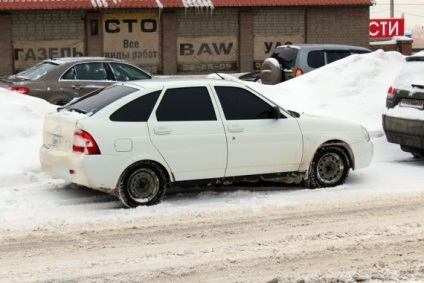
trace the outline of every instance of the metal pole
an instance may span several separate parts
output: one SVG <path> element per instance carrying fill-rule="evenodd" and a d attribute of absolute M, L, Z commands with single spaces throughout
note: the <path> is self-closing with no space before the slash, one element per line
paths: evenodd
<path fill-rule="evenodd" d="M 390 0 L 390 17 L 393 18 L 394 18 L 394 0 Z"/>

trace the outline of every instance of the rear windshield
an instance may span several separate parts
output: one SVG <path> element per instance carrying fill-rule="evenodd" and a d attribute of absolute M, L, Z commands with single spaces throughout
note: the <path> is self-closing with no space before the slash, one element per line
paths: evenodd
<path fill-rule="evenodd" d="M 119 85 L 114 85 L 101 90 L 97 90 L 82 97 L 64 106 L 59 108 L 58 111 L 62 109 L 66 109 L 70 111 L 74 111 L 85 114 L 89 113 L 93 114 L 101 109 L 125 96 L 137 91 L 137 89 L 131 87 Z"/>
<path fill-rule="evenodd" d="M 286 69 L 292 69 L 295 63 L 297 55 L 299 51 L 299 49 L 288 46 L 284 47 L 276 48 L 275 52 L 273 53 L 271 57 L 277 59 L 283 70 Z"/>
<path fill-rule="evenodd" d="M 25 70 L 16 74 L 15 76 L 28 79 L 33 80 L 37 79 L 45 74 L 51 70 L 56 68 L 60 65 L 54 63 L 48 62 L 43 62 Z"/>
<path fill-rule="evenodd" d="M 424 61 L 408 61 L 403 67 L 400 71 L 395 80 L 393 84 L 394 88 L 412 91 L 415 86 L 421 87 L 424 86 Z"/>

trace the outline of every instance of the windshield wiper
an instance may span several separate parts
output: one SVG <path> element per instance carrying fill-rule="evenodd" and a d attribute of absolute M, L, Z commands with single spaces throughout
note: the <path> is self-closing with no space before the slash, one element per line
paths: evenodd
<path fill-rule="evenodd" d="M 424 85 L 412 84 L 411 86 L 415 88 L 424 89 Z"/>

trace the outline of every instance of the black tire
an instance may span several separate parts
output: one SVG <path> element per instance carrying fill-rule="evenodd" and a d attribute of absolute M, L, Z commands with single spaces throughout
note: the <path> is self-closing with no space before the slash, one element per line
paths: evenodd
<path fill-rule="evenodd" d="M 143 161 L 132 165 L 124 172 L 117 188 L 118 197 L 125 207 L 136 207 L 142 205 L 154 205 L 159 203 L 165 194 L 168 183 L 165 172 L 157 163 L 149 161 Z"/>
<path fill-rule="evenodd" d="M 411 153 L 415 159 L 420 159 L 424 158 L 424 153 L 420 152 L 411 152 Z"/>
<path fill-rule="evenodd" d="M 318 150 L 311 164 L 309 173 L 309 177 L 307 181 L 307 185 L 312 188 L 323 187 L 332 187 L 337 186 L 343 184 L 346 180 L 348 176 L 351 166 L 350 161 L 344 149 L 337 147 L 326 147 Z"/>

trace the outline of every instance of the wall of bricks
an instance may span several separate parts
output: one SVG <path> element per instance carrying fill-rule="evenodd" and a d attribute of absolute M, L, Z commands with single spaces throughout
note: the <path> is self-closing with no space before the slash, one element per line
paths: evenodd
<path fill-rule="evenodd" d="M 7 75 L 13 73 L 13 51 L 11 39 L 12 37 L 11 29 L 12 31 L 11 22 L 11 16 L 7 14 L 0 14 L 0 26 L 2 27 L 2 31 L 0 33 L 0 76 Z"/>
<path fill-rule="evenodd" d="M 307 23 L 306 30 L 306 43 L 322 43 L 345 44 L 351 44 L 369 48 L 369 39 L 368 35 L 369 31 L 369 7 L 318 7 L 316 8 L 308 8 L 306 12 L 306 19 Z"/>
<path fill-rule="evenodd" d="M 88 56 L 103 56 L 103 41 L 102 34 L 103 36 L 102 21 L 102 15 L 99 13 L 87 13 L 85 19 L 86 17 L 85 24 L 85 36 L 86 40 L 85 53 Z M 97 31 L 95 29 L 97 24 Z"/>
<path fill-rule="evenodd" d="M 399 40 L 395 40 L 393 43 L 381 42 L 382 43 L 376 42 L 372 43 L 370 47 L 371 50 L 374 51 L 381 49 L 385 51 L 395 51 L 399 52 L 404 55 L 408 55 L 406 56 L 412 55 L 412 46 L 413 40 L 407 40 L 397 39 Z"/>
<path fill-rule="evenodd" d="M 254 29 L 253 31 L 254 35 L 270 36 L 281 35 L 283 41 L 285 41 L 284 36 L 289 37 L 295 35 L 304 35 L 305 29 L 305 8 L 294 8 L 288 7 L 290 8 L 262 9 L 254 9 Z M 302 42 L 296 42 L 299 43 L 304 43 Z"/>
<path fill-rule="evenodd" d="M 189 8 L 177 11 L 178 19 L 178 26 L 177 28 L 179 37 L 214 36 L 238 35 L 239 31 L 239 11 L 236 9 L 230 9 L 214 10 L 203 8 Z"/>
<path fill-rule="evenodd" d="M 0 35 L 0 47 L 3 52 L 0 56 L 0 75 L 10 74 L 13 70 L 12 46 L 14 41 L 80 39 L 84 39 L 86 55 L 93 56 L 99 56 L 103 55 L 102 13 L 159 13 L 161 21 L 160 32 L 160 53 L 164 74 L 175 74 L 177 70 L 176 65 L 178 48 L 176 43 L 178 37 L 235 36 L 238 40 L 238 65 L 239 71 L 249 71 L 253 69 L 253 53 L 259 43 L 254 40 L 258 37 L 273 37 L 280 42 L 291 41 L 295 43 L 325 43 L 348 44 L 369 47 L 368 29 L 369 13 L 369 7 L 294 7 L 241 9 L 235 8 L 210 9 L 206 8 L 191 8 L 165 11 L 132 9 L 128 10 L 106 10 L 94 12 L 82 11 L 13 11 L 8 15 L 0 15 L 0 22 L 3 31 Z M 91 23 L 94 20 L 99 22 L 99 34 L 91 34 Z M 262 58 L 256 58 L 259 63 Z"/>
<path fill-rule="evenodd" d="M 66 39 L 83 39 L 85 36 L 85 30 L 84 21 L 85 11 L 22 11 L 12 13 L 12 32 L 13 40 L 43 40 Z"/>

